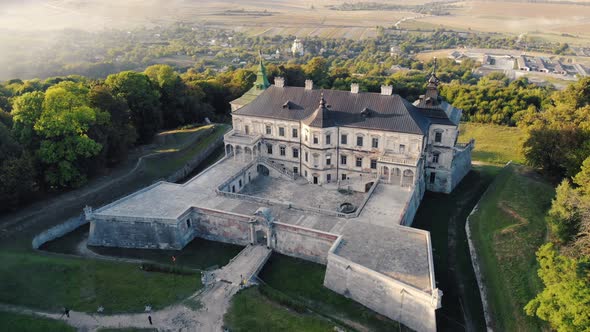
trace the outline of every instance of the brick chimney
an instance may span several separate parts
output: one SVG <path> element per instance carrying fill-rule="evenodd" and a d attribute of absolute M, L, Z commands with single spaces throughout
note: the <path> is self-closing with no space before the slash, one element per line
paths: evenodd
<path fill-rule="evenodd" d="M 352 83 L 351 86 L 351 93 L 358 94 L 359 92 L 359 84 L 357 83 Z"/>
<path fill-rule="evenodd" d="M 311 80 L 306 80 L 305 83 L 305 90 L 312 90 L 313 88 L 313 81 Z"/>
<path fill-rule="evenodd" d="M 381 95 L 392 95 L 393 91 L 393 86 L 389 85 L 385 86 L 386 85 L 381 85 Z"/>
<path fill-rule="evenodd" d="M 277 87 L 282 87 L 280 88 L 284 87 L 284 78 L 282 77 L 275 77 L 274 80 L 274 85 Z"/>

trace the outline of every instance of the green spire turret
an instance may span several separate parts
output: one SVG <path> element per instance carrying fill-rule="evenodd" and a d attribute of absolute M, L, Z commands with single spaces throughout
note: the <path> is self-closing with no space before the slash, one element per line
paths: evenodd
<path fill-rule="evenodd" d="M 257 73 L 257 78 L 254 84 L 254 87 L 259 90 L 264 90 L 270 86 L 270 84 L 266 74 L 266 70 L 263 64 L 261 52 L 259 50 L 259 67 Z"/>

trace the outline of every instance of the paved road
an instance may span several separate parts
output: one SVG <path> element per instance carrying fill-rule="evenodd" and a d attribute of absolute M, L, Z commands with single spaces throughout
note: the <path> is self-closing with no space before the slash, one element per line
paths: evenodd
<path fill-rule="evenodd" d="M 229 264 L 218 270 L 213 271 L 206 276 L 206 283 L 204 288 L 191 296 L 191 300 L 200 302 L 202 306 L 198 311 L 181 304 L 173 305 L 162 310 L 151 312 L 153 325 L 149 324 L 148 313 L 112 315 L 89 314 L 75 311 L 70 311 L 70 318 L 67 319 L 60 314 L 37 311 L 16 306 L 0 304 L 0 310 L 16 312 L 63 320 L 80 331 L 95 331 L 100 328 L 117 328 L 121 327 L 150 328 L 156 328 L 160 331 L 222 331 L 223 317 L 229 306 L 231 298 L 243 287 L 240 283 L 242 277 L 246 282 L 246 286 L 250 285 L 252 277 L 256 275 L 269 258 L 272 251 L 264 246 L 255 245 L 247 247 L 231 260 Z"/>

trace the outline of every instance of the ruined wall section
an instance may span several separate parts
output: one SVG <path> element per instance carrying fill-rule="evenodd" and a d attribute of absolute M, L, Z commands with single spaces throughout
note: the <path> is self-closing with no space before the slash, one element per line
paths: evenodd
<path fill-rule="evenodd" d="M 308 228 L 277 222 L 273 223 L 274 234 L 271 243 L 273 250 L 286 255 L 311 261 L 322 264 L 327 264 L 327 259 L 328 253 L 333 244 L 338 239 L 337 235 Z"/>
<path fill-rule="evenodd" d="M 388 277 L 380 273 L 362 266 L 330 252 L 324 282 L 324 286 L 357 302 L 383 315 L 401 323 L 417 331 L 436 331 L 436 318 L 435 311 L 440 305 L 438 290 L 435 296 Z"/>

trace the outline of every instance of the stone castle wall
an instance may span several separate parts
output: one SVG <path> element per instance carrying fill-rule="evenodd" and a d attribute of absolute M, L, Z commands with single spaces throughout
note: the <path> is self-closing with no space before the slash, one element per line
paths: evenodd
<path fill-rule="evenodd" d="M 474 143 L 473 141 L 468 144 L 468 146 L 461 151 L 455 154 L 453 161 L 452 167 L 451 182 L 451 186 L 450 191 L 454 190 L 455 188 L 463 178 L 471 169 L 471 163 L 472 151 L 474 147 Z"/>
<path fill-rule="evenodd" d="M 91 223 L 88 241 L 88 245 L 99 246 L 129 248 L 156 249 L 174 249 L 179 250 L 183 248 L 192 238 L 180 233 L 180 229 L 176 223 L 162 222 L 143 221 L 139 219 L 120 220 L 98 219 L 95 218 Z"/>
<path fill-rule="evenodd" d="M 271 242 L 273 250 L 286 255 L 311 261 L 322 264 L 327 264 L 327 258 L 329 250 L 338 237 L 337 235 L 312 229 L 302 227 L 293 225 L 275 222 L 273 225 L 274 231 L 274 236 Z"/>
<path fill-rule="evenodd" d="M 209 209 L 197 208 L 192 208 L 192 218 L 194 222 L 195 236 L 209 240 L 235 244 L 242 245 L 247 245 L 251 243 L 251 225 L 253 222 L 250 217 L 244 215 L 236 214 L 228 212 Z"/>
<path fill-rule="evenodd" d="M 424 292 L 390 278 L 380 273 L 350 261 L 331 252 L 328 257 L 328 262 L 324 282 L 324 286 L 355 301 L 360 303 L 374 311 L 401 323 L 417 331 L 436 331 L 436 317 L 435 313 L 436 307 L 431 296 Z"/>

